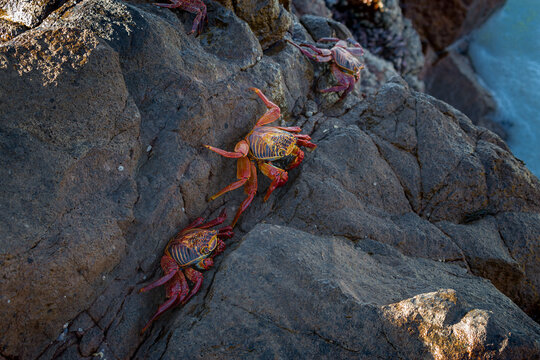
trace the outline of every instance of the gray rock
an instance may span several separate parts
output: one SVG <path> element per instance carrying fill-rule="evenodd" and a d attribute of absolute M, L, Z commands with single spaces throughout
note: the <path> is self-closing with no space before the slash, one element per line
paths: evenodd
<path fill-rule="evenodd" d="M 496 10 L 503 6 L 506 0 L 474 0 L 464 2 L 460 0 L 443 1 L 421 0 L 400 0 L 405 16 L 412 19 L 415 27 L 424 41 L 429 43 L 437 51 L 441 51 L 464 35 L 466 35 L 486 21 Z"/>
<path fill-rule="evenodd" d="M 475 74 L 469 59 L 465 56 L 453 51 L 449 51 L 446 56 L 440 58 L 428 71 L 425 78 L 426 92 L 435 97 L 455 107 L 467 115 L 473 122 L 476 125 L 485 127 L 493 131 L 506 140 L 507 135 L 504 129 L 499 123 L 495 123 L 492 118 L 497 106 L 492 96 L 478 81 L 477 75 Z"/>
<path fill-rule="evenodd" d="M 23 24 L 27 27 L 34 27 L 40 23 L 51 12 L 60 6 L 63 1 L 61 0 L 42 0 L 38 1 L 28 0 L 0 0 L 0 14 L 4 13 L 6 19 L 12 22 Z"/>
<path fill-rule="evenodd" d="M 332 17 L 332 13 L 326 6 L 325 0 L 293 0 L 292 3 L 293 12 L 300 17 L 307 14 L 331 18 Z"/>
<path fill-rule="evenodd" d="M 201 357 L 206 358 L 353 358 L 362 359 L 395 358 L 407 359 L 446 355 L 442 358 L 462 358 L 470 355 L 495 356 L 502 358 L 533 358 L 540 355 L 540 327 L 490 284 L 468 274 L 460 267 L 427 260 L 409 258 L 389 247 L 371 240 L 350 241 L 339 237 L 321 237 L 286 227 L 262 224 L 255 227 L 245 236 L 236 250 L 228 255 L 221 265 L 212 290 L 204 300 L 203 311 L 192 314 L 186 307 L 168 318 L 173 323 L 168 346 L 163 347 L 157 331 L 153 331 L 149 340 L 137 352 L 136 357 L 153 357 L 159 354 L 165 359 Z"/>

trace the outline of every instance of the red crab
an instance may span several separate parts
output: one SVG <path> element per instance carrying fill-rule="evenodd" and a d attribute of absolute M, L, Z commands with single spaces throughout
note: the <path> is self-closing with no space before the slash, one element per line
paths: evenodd
<path fill-rule="evenodd" d="M 191 13 L 196 14 L 195 19 L 193 23 L 192 30 L 187 34 L 191 34 L 197 31 L 197 36 L 201 33 L 203 28 L 202 21 L 207 21 L 207 11 L 206 6 L 202 0 L 169 0 L 173 3 L 169 4 L 161 3 L 156 3 L 154 4 L 161 7 L 172 8 L 180 8 Z"/>
<path fill-rule="evenodd" d="M 320 91 L 325 93 L 328 92 L 335 92 L 344 91 L 340 98 L 341 101 L 349 92 L 353 90 L 356 83 L 360 78 L 360 71 L 365 67 L 356 56 L 362 56 L 364 52 L 360 45 L 354 40 L 350 38 L 345 41 L 335 38 L 322 38 L 317 42 L 325 42 L 336 43 L 331 49 L 320 49 L 310 44 L 304 43 L 299 45 L 287 39 L 287 41 L 299 49 L 305 55 L 309 58 L 318 62 L 331 62 L 331 70 L 338 82 L 340 84 Z M 311 49 L 313 53 L 305 49 L 304 47 Z M 349 47 L 349 43 L 353 46 Z"/>
<path fill-rule="evenodd" d="M 139 292 L 145 292 L 161 285 L 166 285 L 166 295 L 168 300 L 160 306 L 157 311 L 140 332 L 146 331 L 154 320 L 167 310 L 179 304 L 186 304 L 199 290 L 203 281 L 203 274 L 191 267 L 194 266 L 201 270 L 209 269 L 213 264 L 213 258 L 225 250 L 225 243 L 220 239 L 233 237 L 232 226 L 227 226 L 217 230 L 205 230 L 223 223 L 226 218 L 225 208 L 216 219 L 205 223 L 203 218 L 198 218 L 171 239 L 165 249 L 161 262 L 161 266 L 165 275 L 159 279 L 139 290 Z M 194 284 L 190 292 L 186 277 Z"/>
<path fill-rule="evenodd" d="M 242 203 L 236 214 L 231 226 L 234 227 L 242 212 L 249 206 L 257 191 L 256 163 L 263 174 L 273 180 L 264 198 L 264 202 L 276 188 L 284 185 L 288 179 L 288 172 L 273 165 L 271 162 L 291 155 L 295 158 L 285 170 L 289 170 L 299 166 L 304 157 L 304 152 L 297 146 L 304 146 L 314 150 L 317 146 L 310 142 L 311 138 L 307 135 L 299 134 L 301 127 L 295 127 L 263 126 L 277 120 L 280 116 L 280 108 L 265 97 L 263 93 L 257 88 L 249 88 L 255 91 L 268 108 L 267 112 L 259 119 L 251 132 L 242 140 L 237 143 L 233 152 L 229 152 L 207 145 L 205 147 L 225 157 L 232 158 L 238 158 L 237 169 L 237 176 L 239 180 L 227 186 L 209 199 L 213 200 L 227 192 L 238 188 L 244 185 L 244 191 L 248 196 Z"/>

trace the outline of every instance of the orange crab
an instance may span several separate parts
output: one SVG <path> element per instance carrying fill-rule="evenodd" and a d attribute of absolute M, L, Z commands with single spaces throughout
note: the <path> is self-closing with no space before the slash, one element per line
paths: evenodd
<path fill-rule="evenodd" d="M 226 218 L 225 208 L 216 219 L 206 222 L 202 217 L 198 218 L 182 230 L 170 240 L 165 249 L 160 263 L 165 275 L 138 291 L 145 292 L 161 285 L 165 285 L 168 300 L 161 304 L 156 312 L 143 328 L 141 333 L 145 332 L 156 319 L 167 310 L 179 304 L 186 304 L 199 290 L 203 281 L 202 273 L 194 269 L 207 270 L 214 265 L 213 258 L 224 251 L 226 246 L 222 239 L 231 238 L 234 234 L 230 225 L 217 230 L 207 230 L 223 223 Z M 195 285 L 190 291 L 186 278 Z"/>
<path fill-rule="evenodd" d="M 310 141 L 311 137 L 304 134 L 299 134 L 301 127 L 263 126 L 277 120 L 280 116 L 280 108 L 272 102 L 257 88 L 250 88 L 258 95 L 268 108 L 267 112 L 259 119 L 250 133 L 242 140 L 237 143 L 233 152 L 229 152 L 207 145 L 205 147 L 225 157 L 232 158 L 238 158 L 237 169 L 237 181 L 227 186 L 209 199 L 213 200 L 227 192 L 238 188 L 244 185 L 244 191 L 248 196 L 242 203 L 236 214 L 231 226 L 234 227 L 240 216 L 252 201 L 257 191 L 256 163 L 263 174 L 272 180 L 264 198 L 265 202 L 276 188 L 284 185 L 288 179 L 288 174 L 286 170 L 290 170 L 300 165 L 304 157 L 304 153 L 299 147 L 300 145 L 314 150 L 317 146 Z M 271 162 L 285 157 L 294 155 L 294 159 L 285 170 L 276 167 Z"/>

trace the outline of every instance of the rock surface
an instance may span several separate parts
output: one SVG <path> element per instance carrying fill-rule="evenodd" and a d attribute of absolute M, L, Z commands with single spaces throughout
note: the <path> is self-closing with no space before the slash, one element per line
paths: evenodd
<path fill-rule="evenodd" d="M 261 37 L 250 21 L 240 19 L 238 9 L 207 0 L 209 21 L 200 37 L 187 36 L 194 16 L 186 12 L 159 8 L 141 1 L 86 0 L 65 2 L 34 26 L 0 45 L 0 192 L 0 265 L 0 316 L 7 320 L 0 330 L 0 356 L 10 359 L 93 358 L 263 357 L 372 358 L 475 355 L 505 358 L 533 358 L 540 353 L 540 327 L 531 318 L 538 320 L 538 254 L 540 203 L 540 183 L 491 131 L 475 127 L 465 115 L 435 98 L 411 91 L 389 63 L 367 52 L 361 84 L 340 104 L 335 94 L 320 94 L 315 90 L 334 80 L 325 67 L 311 61 L 279 39 L 285 26 Z M 236 178 L 235 160 L 218 156 L 201 147 L 206 143 L 230 150 L 266 109 L 248 88 L 255 85 L 282 108 L 282 124 L 302 126 L 320 147 L 306 156 L 303 166 L 290 172 L 289 183 L 264 203 L 258 194 L 240 221 L 236 236 L 214 268 L 206 272 L 202 290 L 187 305 L 164 315 L 143 337 L 138 332 L 164 299 L 162 289 L 141 296 L 136 290 L 160 274 L 159 261 L 168 238 L 197 216 L 212 217 L 225 205 L 231 215 L 245 195 L 239 189 L 211 203 L 206 197 Z M 312 41 L 313 29 L 294 21 L 289 29 L 293 38 Z M 320 31 L 349 31 L 319 18 L 314 23 Z M 267 24 L 278 20 L 273 11 L 250 16 L 268 16 Z M 286 14 L 288 3 L 267 2 Z M 260 175 L 260 193 L 270 182 Z M 450 335 L 451 342 L 441 342 L 439 336 Z"/>
<path fill-rule="evenodd" d="M 507 136 L 505 129 L 498 123 L 494 122 L 492 119 L 497 107 L 496 103 L 490 92 L 480 85 L 471 63 L 467 56 L 461 54 L 451 49 L 434 64 L 429 69 L 425 78 L 426 92 L 435 97 L 453 106 L 461 111 L 469 117 L 475 125 L 486 127 L 505 139 Z"/>
<path fill-rule="evenodd" d="M 454 359 L 480 356 L 512 359 L 531 358 L 540 355 L 540 327 L 487 282 L 467 274 L 465 269 L 449 264 L 404 256 L 391 247 L 369 239 L 353 241 L 340 237 L 323 237 L 286 227 L 260 223 L 241 240 L 240 246 L 222 262 L 211 292 L 205 297 L 201 312 L 189 312 L 184 308 L 172 323 L 168 343 L 159 340 L 160 333 L 154 332 L 134 356 L 142 358 L 161 357 L 165 359 L 190 358 L 195 354 L 204 358 L 341 358 L 354 359 L 423 358 Z"/>
<path fill-rule="evenodd" d="M 442 1 L 424 0 L 401 0 L 400 2 L 405 16 L 411 19 L 420 36 L 423 40 L 437 51 L 441 51 L 464 35 L 466 35 L 486 21 L 491 14 L 504 5 L 507 0 L 446 0 Z"/>

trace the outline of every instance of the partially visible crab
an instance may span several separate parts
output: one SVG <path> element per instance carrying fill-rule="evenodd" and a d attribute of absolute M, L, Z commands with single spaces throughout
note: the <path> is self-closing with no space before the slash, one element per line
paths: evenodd
<path fill-rule="evenodd" d="M 238 158 L 237 169 L 237 176 L 239 180 L 227 186 L 209 199 L 213 200 L 227 192 L 238 188 L 244 185 L 244 191 L 248 195 L 239 208 L 231 225 L 233 228 L 242 213 L 249 206 L 257 191 L 257 178 L 255 161 L 263 174 L 273 180 L 264 198 L 265 202 L 276 188 L 284 185 L 288 179 L 288 172 L 273 165 L 270 162 L 291 155 L 295 158 L 285 170 L 289 170 L 299 166 L 304 157 L 304 152 L 297 146 L 303 146 L 313 149 L 317 146 L 310 142 L 311 138 L 307 135 L 299 134 L 301 127 L 262 126 L 277 120 L 280 116 L 280 108 L 272 102 L 257 88 L 250 88 L 258 95 L 268 108 L 267 112 L 259 119 L 251 132 L 242 140 L 237 143 L 233 152 L 229 152 L 207 145 L 205 147 L 225 157 L 232 158 Z"/>
<path fill-rule="evenodd" d="M 202 32 L 203 26 L 202 21 L 207 21 L 207 11 L 206 6 L 202 0 L 169 0 L 173 3 L 169 4 L 161 3 L 155 3 L 154 5 L 162 7 L 171 8 L 178 8 L 197 15 L 193 23 L 192 30 L 187 34 L 191 34 L 197 31 L 197 36 Z"/>
<path fill-rule="evenodd" d="M 339 85 L 328 88 L 320 91 L 325 93 L 328 92 L 335 92 L 344 91 L 340 97 L 340 101 L 350 92 L 354 89 L 355 84 L 360 80 L 360 71 L 365 67 L 357 57 L 363 55 L 363 50 L 358 42 L 350 38 L 345 41 L 335 38 L 322 38 L 317 42 L 325 42 L 336 43 L 331 49 L 324 49 L 318 48 L 310 44 L 303 43 L 299 45 L 287 39 L 287 41 L 299 49 L 304 55 L 313 60 L 319 62 L 330 62 L 332 72 L 338 81 Z M 347 46 L 352 43 L 352 47 Z M 308 47 L 311 51 L 307 50 Z"/>
<path fill-rule="evenodd" d="M 203 274 L 191 267 L 195 267 L 201 270 L 206 270 L 213 266 L 213 258 L 225 250 L 225 244 L 221 239 L 233 237 L 232 227 L 227 226 L 217 230 L 205 230 L 223 223 L 226 218 L 225 208 L 216 219 L 205 223 L 203 218 L 198 218 L 171 239 L 165 249 L 161 262 L 161 266 L 165 275 L 152 283 L 140 289 L 139 292 L 145 292 L 161 285 L 166 285 L 166 295 L 168 300 L 160 306 L 157 311 L 140 332 L 146 331 L 154 320 L 167 310 L 179 304 L 186 304 L 199 290 L 203 281 Z M 186 278 L 194 284 L 191 293 Z"/>

